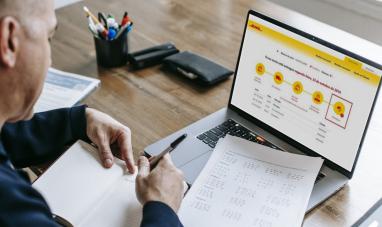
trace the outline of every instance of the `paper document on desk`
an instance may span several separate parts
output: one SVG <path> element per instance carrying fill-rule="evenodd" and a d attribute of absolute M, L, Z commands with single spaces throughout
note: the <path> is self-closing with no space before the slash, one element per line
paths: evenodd
<path fill-rule="evenodd" d="M 135 190 L 135 175 L 128 174 L 124 163 L 120 160 L 115 159 L 115 163 L 111 168 L 107 169 L 102 166 L 97 150 L 93 147 L 83 142 L 77 142 L 67 151 L 39 178 L 33 183 L 33 187 L 40 191 L 48 203 L 51 208 L 53 213 L 62 217 L 68 221 L 74 226 L 93 227 L 103 227 L 107 226 L 120 227 L 137 227 L 140 225 L 142 208 L 136 197 Z"/>
<path fill-rule="evenodd" d="M 179 214 L 181 220 L 185 227 L 208 227 L 212 226 L 227 227 L 238 226 L 242 227 L 249 226 L 253 227 L 260 226 L 301 226 L 316 177 L 323 162 L 322 158 L 317 158 L 277 151 L 267 147 L 238 138 L 226 135 L 226 138 L 220 140 L 209 160 L 183 201 Z"/>
<path fill-rule="evenodd" d="M 96 79 L 75 74 L 64 72 L 56 69 L 50 68 L 47 75 L 42 93 L 35 106 L 35 112 L 41 112 L 60 108 L 71 107 L 78 103 L 99 85 L 100 81 Z"/>

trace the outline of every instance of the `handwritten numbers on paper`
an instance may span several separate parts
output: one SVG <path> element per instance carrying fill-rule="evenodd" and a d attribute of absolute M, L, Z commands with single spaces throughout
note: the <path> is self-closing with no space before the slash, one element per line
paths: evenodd
<path fill-rule="evenodd" d="M 213 197 L 214 191 L 208 188 L 204 187 L 200 188 L 198 191 L 198 195 L 207 199 L 212 199 Z"/>
<path fill-rule="evenodd" d="M 243 168 L 246 169 L 253 170 L 253 171 L 257 170 L 260 166 L 260 164 L 254 161 L 248 160 L 249 161 L 245 161 L 243 164 Z"/>
<path fill-rule="evenodd" d="M 275 208 L 265 205 L 263 205 L 260 210 L 260 214 L 274 218 L 278 218 L 280 215 L 279 211 Z"/>
<path fill-rule="evenodd" d="M 237 197 L 231 197 L 229 201 L 229 204 L 237 207 L 243 207 L 246 203 L 246 199 L 241 198 Z"/>
<path fill-rule="evenodd" d="M 257 185 L 258 188 L 262 189 L 266 190 L 264 189 L 269 189 L 273 187 L 274 183 L 274 181 L 273 180 L 268 178 L 262 177 L 262 178 L 258 180 Z"/>
<path fill-rule="evenodd" d="M 266 200 L 266 204 L 267 202 L 268 204 L 280 207 L 286 207 L 286 208 L 290 206 L 290 200 L 287 198 L 285 198 L 277 196 L 272 195 L 268 195 Z"/>
<path fill-rule="evenodd" d="M 287 179 L 291 179 L 297 181 L 301 181 L 304 177 L 304 176 L 300 174 L 288 173 L 287 175 Z"/>
<path fill-rule="evenodd" d="M 266 174 L 274 176 L 280 176 L 283 172 L 281 170 L 269 167 L 267 167 L 265 171 Z"/>
<path fill-rule="evenodd" d="M 296 185 L 288 183 L 284 183 L 280 189 L 279 192 L 284 195 L 286 196 L 289 195 L 293 195 L 295 191 L 296 187 Z"/>
<path fill-rule="evenodd" d="M 207 180 L 205 185 L 210 187 L 213 188 L 217 189 L 224 190 L 224 188 L 225 182 L 221 180 L 218 178 L 211 176 L 207 179 Z"/>
<path fill-rule="evenodd" d="M 242 214 L 240 212 L 229 209 L 224 209 L 222 213 L 222 217 L 232 221 L 239 222 L 242 216 Z"/>
<path fill-rule="evenodd" d="M 251 176 L 250 174 L 243 172 L 237 172 L 237 174 L 235 176 L 234 180 L 240 185 L 244 185 L 249 183 L 249 180 Z"/>
<path fill-rule="evenodd" d="M 190 206 L 193 208 L 194 208 L 200 211 L 207 212 L 210 210 L 211 206 L 211 205 L 205 202 L 198 200 L 196 200 L 192 202 Z"/>
<path fill-rule="evenodd" d="M 232 165 L 233 164 L 235 164 L 238 160 L 238 158 L 233 154 L 229 152 L 228 152 L 224 153 L 224 154 L 222 158 L 222 161 Z"/>
<path fill-rule="evenodd" d="M 295 226 L 301 226 L 304 210 L 313 184 L 313 175 L 323 162 L 315 158 L 298 156 L 294 160 L 294 155 L 284 152 L 272 153 L 266 148 L 259 145 L 251 146 L 253 144 L 231 136 L 227 136 L 214 150 L 208 162 L 184 200 L 180 214 L 180 218 L 188 226 L 198 226 L 202 227 L 215 226 L 229 227 L 234 226 L 262 227 Z"/>
<path fill-rule="evenodd" d="M 240 186 L 236 188 L 235 195 L 243 197 L 250 198 L 250 199 L 255 198 L 256 194 L 256 190 L 249 188 Z"/>
<path fill-rule="evenodd" d="M 268 221 L 261 218 L 256 218 L 253 223 L 252 226 L 255 227 L 271 227 L 273 226 L 271 221 Z"/>
<path fill-rule="evenodd" d="M 218 164 L 215 165 L 211 172 L 211 175 L 215 176 L 219 178 L 223 178 L 227 177 L 230 170 L 229 167 L 226 166 L 218 163 Z"/>

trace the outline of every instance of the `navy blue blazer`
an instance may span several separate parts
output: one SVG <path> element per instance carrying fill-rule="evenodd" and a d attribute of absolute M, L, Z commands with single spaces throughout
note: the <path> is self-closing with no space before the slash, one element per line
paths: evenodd
<path fill-rule="evenodd" d="M 17 169 L 29 166 L 41 164 L 56 159 L 64 150 L 65 146 L 70 145 L 79 139 L 88 140 L 86 133 L 86 127 L 85 106 L 80 106 L 67 109 L 62 109 L 35 114 L 32 120 L 28 121 L 24 121 L 12 124 L 8 123 L 1 129 L 0 140 L 0 226 L 4 227 L 9 226 L 37 226 L 41 227 L 50 226 L 58 226 L 52 218 L 51 211 L 41 194 L 31 187 L 31 183 L 26 173 Z M 163 203 L 159 202 L 149 202 L 143 206 L 143 218 L 141 224 L 142 227 L 178 227 L 182 226 L 176 214 L 170 207 Z"/>

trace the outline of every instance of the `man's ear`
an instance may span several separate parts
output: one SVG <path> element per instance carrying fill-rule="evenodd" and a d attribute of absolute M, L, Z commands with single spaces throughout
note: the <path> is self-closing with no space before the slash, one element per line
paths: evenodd
<path fill-rule="evenodd" d="M 0 64 L 5 67 L 12 68 L 16 65 L 17 56 L 19 51 L 19 46 L 20 42 L 19 42 L 21 31 L 21 26 L 19 22 L 13 17 L 8 16 L 0 19 Z"/>

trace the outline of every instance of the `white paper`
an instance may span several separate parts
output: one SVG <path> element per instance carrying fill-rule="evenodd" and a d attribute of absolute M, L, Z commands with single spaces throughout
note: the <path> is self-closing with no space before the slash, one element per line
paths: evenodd
<path fill-rule="evenodd" d="M 138 227 L 141 219 L 141 215 L 142 207 L 136 198 L 135 189 L 135 179 L 136 175 L 131 175 L 126 172 L 126 168 L 121 160 L 115 160 L 115 164 L 109 169 L 102 167 L 99 157 L 95 148 L 83 142 L 77 142 L 66 152 L 39 178 L 32 185 L 44 196 L 51 208 L 53 213 L 63 217 L 75 226 L 116 226 L 114 227 L 125 226 Z"/>
<path fill-rule="evenodd" d="M 142 207 L 138 201 L 135 194 L 135 176 L 124 176 L 117 181 L 104 197 L 102 201 L 99 201 L 99 203 L 93 210 L 89 210 L 89 215 L 80 223 L 79 227 L 103 227 L 107 226 L 120 227 L 139 227 L 141 222 L 142 214 Z"/>
<path fill-rule="evenodd" d="M 35 112 L 42 112 L 55 109 L 61 108 L 72 107 L 84 98 L 93 90 L 99 85 L 100 81 L 96 79 L 66 72 L 60 71 L 56 69 L 50 68 L 47 75 L 44 85 L 42 93 L 35 106 Z"/>
<path fill-rule="evenodd" d="M 249 226 L 253 227 L 260 226 L 301 226 L 315 180 L 323 162 L 322 158 L 316 158 L 277 151 L 270 148 L 235 137 L 228 136 L 220 140 L 209 160 L 183 201 L 179 214 L 181 220 L 185 227 L 206 227 L 214 226 L 225 227 L 238 226 L 242 227 Z"/>

